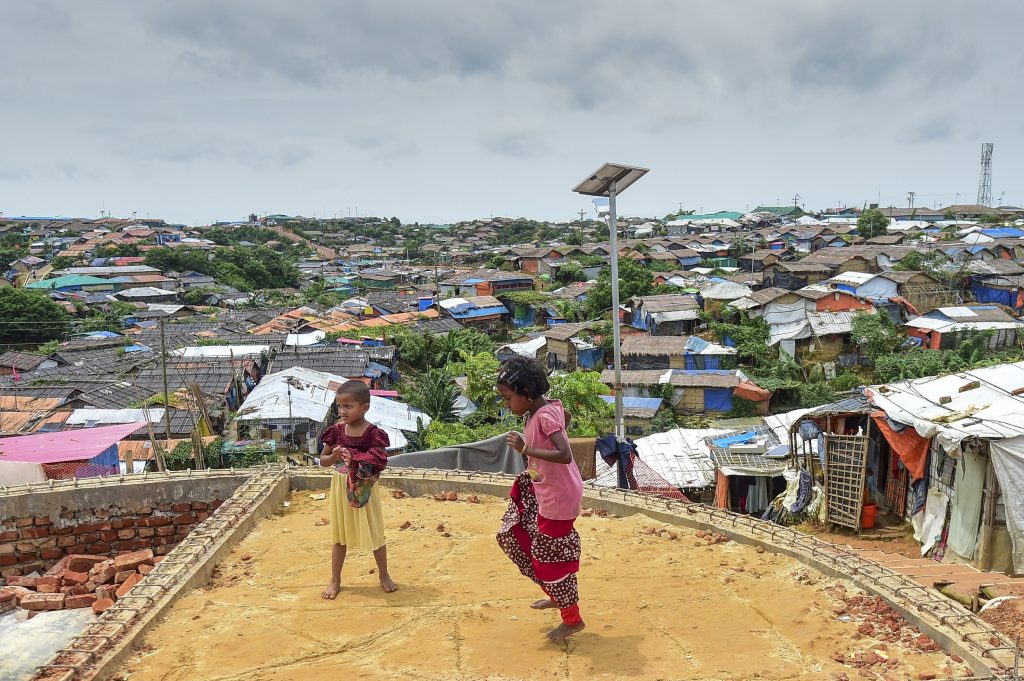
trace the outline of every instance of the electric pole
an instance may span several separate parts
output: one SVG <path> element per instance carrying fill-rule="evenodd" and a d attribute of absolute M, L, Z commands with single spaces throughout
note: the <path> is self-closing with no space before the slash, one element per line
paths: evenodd
<path fill-rule="evenodd" d="M 165 437 L 165 441 L 171 440 L 171 425 L 168 380 L 166 361 L 167 357 L 164 319 L 162 316 L 158 318 L 161 346 L 161 355 L 162 383 L 164 400 L 165 422 L 166 433 Z"/>

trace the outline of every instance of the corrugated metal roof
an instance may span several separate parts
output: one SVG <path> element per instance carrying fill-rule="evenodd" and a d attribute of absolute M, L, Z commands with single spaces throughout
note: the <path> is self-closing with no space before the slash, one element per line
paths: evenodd
<path fill-rule="evenodd" d="M 850 333 L 852 329 L 852 322 L 858 311 L 842 311 L 840 312 L 807 312 L 807 320 L 815 336 L 821 336 Z"/>

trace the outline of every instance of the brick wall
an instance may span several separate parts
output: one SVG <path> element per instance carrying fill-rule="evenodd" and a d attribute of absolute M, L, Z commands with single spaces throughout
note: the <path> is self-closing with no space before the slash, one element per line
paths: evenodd
<path fill-rule="evenodd" d="M 115 505 L 105 505 L 68 510 L 50 511 L 50 515 L 24 515 L 0 518 L 0 575 L 4 578 L 28 574 L 34 571 L 44 572 L 66 554 L 84 554 L 110 556 L 129 551 L 151 548 L 156 555 L 164 555 L 188 534 L 192 527 L 206 519 L 222 502 L 221 497 L 208 499 L 139 505 L 124 500 Z"/>

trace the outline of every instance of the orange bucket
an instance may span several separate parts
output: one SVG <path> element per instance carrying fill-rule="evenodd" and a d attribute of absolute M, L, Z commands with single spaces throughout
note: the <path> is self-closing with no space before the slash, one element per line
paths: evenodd
<path fill-rule="evenodd" d="M 877 508 L 876 504 L 866 504 L 862 507 L 861 518 L 861 529 L 870 529 L 874 527 L 876 518 Z"/>

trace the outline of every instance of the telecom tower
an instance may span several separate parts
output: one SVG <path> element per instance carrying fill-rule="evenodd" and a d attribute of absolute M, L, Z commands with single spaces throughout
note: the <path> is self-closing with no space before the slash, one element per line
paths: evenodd
<path fill-rule="evenodd" d="M 994 143 L 983 143 L 981 157 L 981 173 L 977 197 L 977 204 L 983 206 L 990 206 L 992 202 L 991 177 L 991 165 Z"/>

